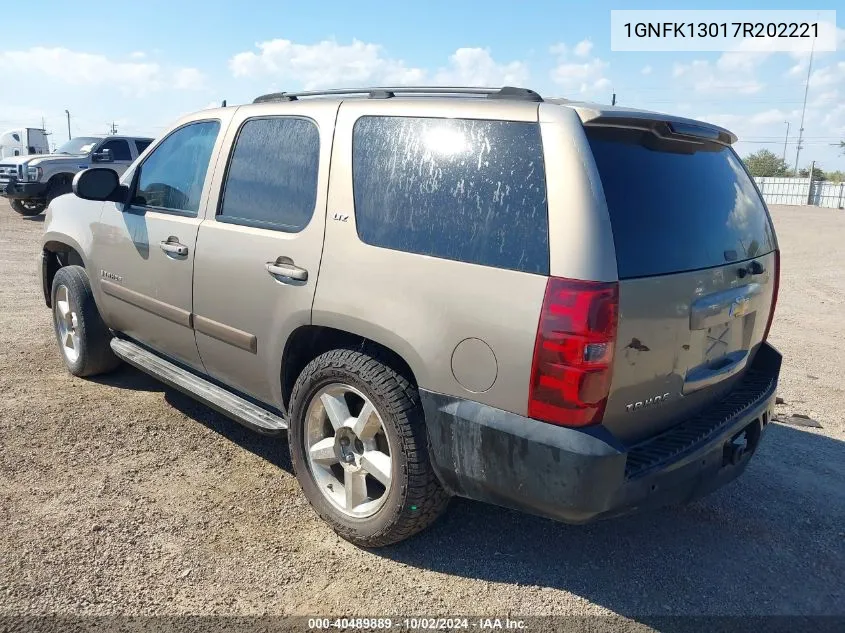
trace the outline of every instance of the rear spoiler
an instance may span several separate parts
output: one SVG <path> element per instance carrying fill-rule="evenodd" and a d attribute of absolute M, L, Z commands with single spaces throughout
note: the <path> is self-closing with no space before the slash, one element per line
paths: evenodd
<path fill-rule="evenodd" d="M 651 132 L 661 138 L 696 143 L 713 142 L 729 146 L 737 141 L 737 136 L 728 130 L 705 122 L 651 112 L 626 109 L 614 110 L 596 110 L 588 107 L 574 106 L 584 125 L 590 127 L 611 127 L 631 129 L 640 129 Z"/>

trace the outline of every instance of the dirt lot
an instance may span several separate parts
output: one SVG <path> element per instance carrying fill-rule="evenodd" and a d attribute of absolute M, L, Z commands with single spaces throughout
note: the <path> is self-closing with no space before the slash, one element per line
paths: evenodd
<path fill-rule="evenodd" d="M 0 203 L 0 614 L 360 614 L 480 615 L 531 614 L 619 614 L 644 621 L 656 614 L 845 614 L 845 390 L 845 213 L 813 208 L 774 208 L 784 267 L 780 304 L 771 339 L 785 356 L 780 392 L 786 402 L 778 411 L 811 415 L 824 426 L 820 431 L 774 424 L 744 478 L 692 506 L 583 527 L 572 527 L 459 499 L 435 527 L 409 542 L 378 552 L 362 551 L 342 541 L 316 517 L 298 490 L 284 439 L 267 441 L 129 368 L 95 381 L 72 378 L 63 368 L 34 269 L 42 218 L 25 220 Z"/>

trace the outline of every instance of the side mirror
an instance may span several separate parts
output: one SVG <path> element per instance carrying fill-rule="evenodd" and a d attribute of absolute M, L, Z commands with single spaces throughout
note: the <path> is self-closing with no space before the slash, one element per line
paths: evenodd
<path fill-rule="evenodd" d="M 72 183 L 73 193 L 79 198 L 96 201 L 109 201 L 125 203 L 128 195 L 128 187 L 120 185 L 118 174 L 114 170 L 106 168 L 89 168 L 76 174 Z"/>
<path fill-rule="evenodd" d="M 104 162 L 106 163 L 113 162 L 112 154 L 110 149 L 104 149 L 96 153 L 95 151 L 92 155 L 92 162 Z"/>

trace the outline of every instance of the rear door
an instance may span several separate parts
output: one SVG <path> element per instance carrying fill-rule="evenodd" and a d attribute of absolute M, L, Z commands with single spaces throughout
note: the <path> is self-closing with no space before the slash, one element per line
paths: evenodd
<path fill-rule="evenodd" d="M 613 232 L 619 279 L 619 322 L 613 376 L 604 422 L 618 437 L 634 442 L 675 424 L 722 396 L 743 374 L 765 336 L 772 306 L 778 261 L 776 241 L 768 213 L 750 177 L 732 148 L 715 143 L 669 141 L 643 130 L 588 126 L 586 131 L 602 183 Z"/>
<path fill-rule="evenodd" d="M 294 329 L 311 323 L 311 310 L 322 254 L 331 148 L 338 102 L 312 102 L 273 104 L 239 110 L 233 121 L 224 146 L 230 149 L 226 170 L 215 176 L 207 218 L 199 229 L 194 275 L 194 322 L 197 344 L 206 371 L 212 376 L 272 406 L 281 407 L 281 363 L 285 343 Z"/>

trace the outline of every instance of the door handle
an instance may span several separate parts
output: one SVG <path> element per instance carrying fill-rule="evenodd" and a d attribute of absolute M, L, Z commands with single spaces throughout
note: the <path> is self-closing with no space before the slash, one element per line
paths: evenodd
<path fill-rule="evenodd" d="M 173 236 L 169 236 L 167 240 L 160 242 L 160 247 L 165 253 L 183 257 L 188 255 L 188 247 L 180 243 L 177 237 Z"/>
<path fill-rule="evenodd" d="M 280 257 L 274 262 L 267 262 L 265 266 L 269 274 L 280 282 L 284 283 L 288 280 L 299 282 L 306 282 L 308 278 L 308 271 L 294 264 L 292 259 L 288 257 Z"/>

